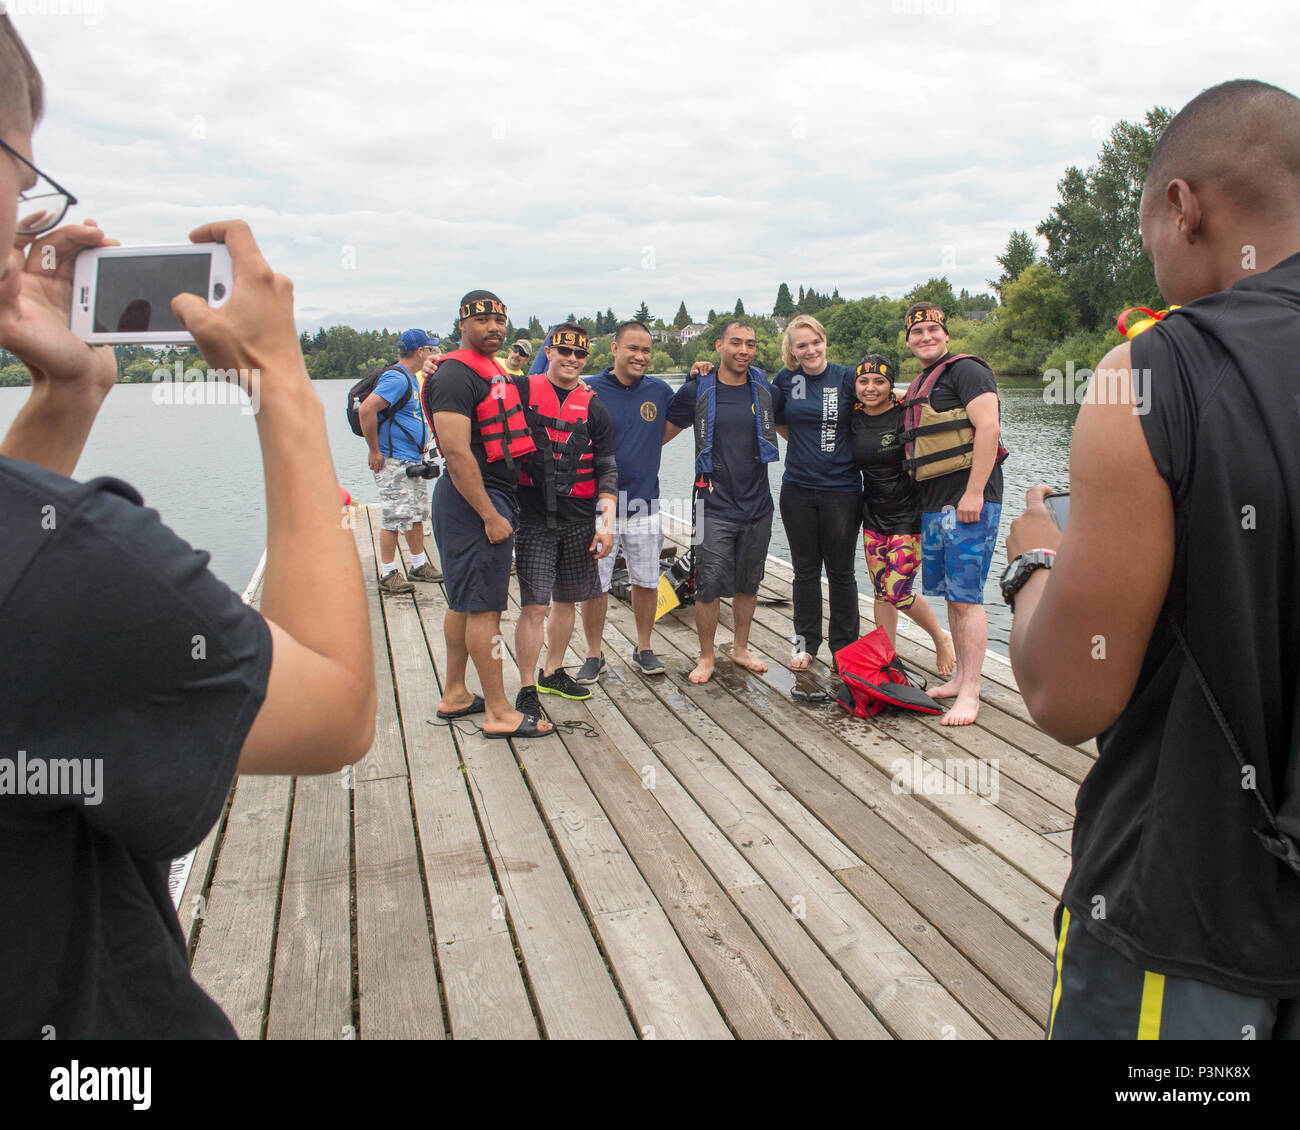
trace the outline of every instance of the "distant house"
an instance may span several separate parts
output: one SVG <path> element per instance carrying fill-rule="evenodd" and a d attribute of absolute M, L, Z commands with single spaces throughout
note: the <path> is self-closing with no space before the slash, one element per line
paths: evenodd
<path fill-rule="evenodd" d="M 707 325 L 691 323 L 679 330 L 679 340 L 684 344 L 703 333 L 708 329 Z"/>
<path fill-rule="evenodd" d="M 989 317 L 989 311 L 985 310 L 968 310 L 963 312 L 963 316 L 968 320 L 974 322 L 980 322 Z"/>
<path fill-rule="evenodd" d="M 788 322 L 788 318 L 778 316 L 773 319 L 777 332 L 784 332 Z"/>
<path fill-rule="evenodd" d="M 653 342 L 666 343 L 672 340 L 674 333 L 670 330 L 653 329 L 650 331 Z"/>

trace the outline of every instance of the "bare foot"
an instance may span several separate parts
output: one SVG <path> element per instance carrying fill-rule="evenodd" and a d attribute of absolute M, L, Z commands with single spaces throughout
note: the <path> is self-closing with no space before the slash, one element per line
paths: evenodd
<path fill-rule="evenodd" d="M 951 638 L 947 633 L 942 633 L 942 639 L 936 642 L 936 669 L 940 675 L 947 676 L 952 673 L 955 665 L 955 654 Z"/>
<path fill-rule="evenodd" d="M 747 648 L 738 649 L 732 648 L 732 659 L 734 663 L 756 673 L 765 673 L 768 669 L 768 665 L 750 653 Z"/>
<path fill-rule="evenodd" d="M 978 714 L 980 705 L 977 693 L 964 692 L 958 696 L 951 708 L 943 716 L 940 721 L 940 725 L 951 726 L 967 725 L 974 722 Z"/>
<path fill-rule="evenodd" d="M 714 661 L 712 657 L 707 659 L 702 657 L 695 668 L 689 673 L 688 678 L 691 683 L 700 684 L 707 683 L 714 673 Z"/>
<path fill-rule="evenodd" d="M 803 671 L 809 668 L 812 661 L 812 657 L 809 653 L 803 652 L 799 652 L 794 655 L 790 662 L 789 669 L 793 671 Z"/>
<path fill-rule="evenodd" d="M 960 686 L 957 680 L 954 679 L 932 690 L 927 689 L 926 693 L 932 698 L 938 699 L 955 697 L 959 694 Z"/>

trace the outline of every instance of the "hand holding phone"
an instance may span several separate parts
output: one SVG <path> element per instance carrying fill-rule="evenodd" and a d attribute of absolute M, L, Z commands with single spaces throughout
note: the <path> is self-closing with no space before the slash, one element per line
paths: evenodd
<path fill-rule="evenodd" d="M 86 251 L 77 256 L 70 327 L 81 340 L 93 344 L 194 344 L 194 339 L 173 313 L 172 300 L 183 293 L 198 296 L 214 309 L 222 308 L 232 295 L 233 275 L 231 259 L 225 245 L 214 243 L 138 247 L 102 247 Z"/>
<path fill-rule="evenodd" d="M 1044 498 L 1044 504 L 1053 520 L 1059 529 L 1064 530 L 1068 516 L 1070 499 L 1069 491 L 1058 493 L 1048 493 Z"/>

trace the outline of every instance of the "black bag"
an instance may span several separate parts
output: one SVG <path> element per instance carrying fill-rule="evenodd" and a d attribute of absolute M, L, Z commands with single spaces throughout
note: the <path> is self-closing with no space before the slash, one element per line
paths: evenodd
<path fill-rule="evenodd" d="M 378 416 L 379 426 L 396 417 L 408 403 L 412 395 L 411 379 L 405 371 L 394 367 L 376 369 L 359 381 L 348 391 L 346 411 L 350 428 L 357 436 L 364 437 L 359 415 L 359 407 L 374 391 L 381 378 L 391 372 L 398 372 L 407 376 L 407 387 L 405 393 L 397 401 L 381 411 Z M 401 421 L 397 419 L 396 424 L 413 444 L 420 446 Z"/>

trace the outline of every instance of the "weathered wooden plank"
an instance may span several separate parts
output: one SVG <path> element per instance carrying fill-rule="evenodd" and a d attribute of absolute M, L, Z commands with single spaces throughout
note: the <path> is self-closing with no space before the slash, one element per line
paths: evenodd
<path fill-rule="evenodd" d="M 219 845 L 224 834 L 227 818 L 239 778 L 236 776 L 219 817 L 197 848 L 195 855 L 177 910 L 182 932 L 192 953 L 202 921 Z"/>
<path fill-rule="evenodd" d="M 334 775 L 296 778 L 283 893 L 279 918 L 267 1032 L 271 1039 L 340 1039 L 352 1033 L 352 964 L 350 918 L 350 848 L 351 826 L 350 798 L 346 775 Z"/>
<path fill-rule="evenodd" d="M 283 857 L 292 783 L 290 777 L 250 776 L 239 777 L 209 892 L 198 910 L 203 919 L 191 969 L 196 980 L 224 1010 L 242 1039 L 258 1039 L 262 1035 L 271 965 L 274 923 L 281 892 Z"/>
<path fill-rule="evenodd" d="M 1073 829 L 1071 828 L 1062 831 L 1044 834 L 1044 838 L 1067 852 L 1072 851 L 1072 843 Z"/>
<path fill-rule="evenodd" d="M 1021 873 L 1009 867 L 983 844 L 971 844 L 931 855 L 936 861 L 1050 957 L 1055 955 L 1055 940 L 1052 930 L 1052 918 L 1058 898 L 1048 893 Z"/>
<path fill-rule="evenodd" d="M 861 900 L 899 941 L 998 1038 L 1024 1038 L 1038 1034 L 1033 1021 L 1007 1000 L 1004 991 L 962 955 L 875 872 L 856 863 L 845 870 L 854 878 L 850 888 L 861 898 L 865 890 L 871 895 Z M 613 698 L 621 710 L 634 715 L 644 707 L 637 692 L 648 693 L 651 687 L 678 720 L 689 723 L 691 730 L 699 734 L 716 753 L 736 743 L 668 679 L 643 679 L 623 675 L 617 665 L 610 674 L 630 685 L 632 694 L 622 684 Z M 610 618 L 631 625 L 621 609 Z M 851 824 L 857 819 L 851 807 L 845 818 Z M 858 857 L 842 848 L 854 861 Z M 844 858 L 838 852 L 829 858 Z"/>
<path fill-rule="evenodd" d="M 407 779 L 403 776 L 356 782 L 354 792 L 358 972 L 361 1039 L 440 1039 L 445 1036 L 442 1009 L 421 882 Z"/>

